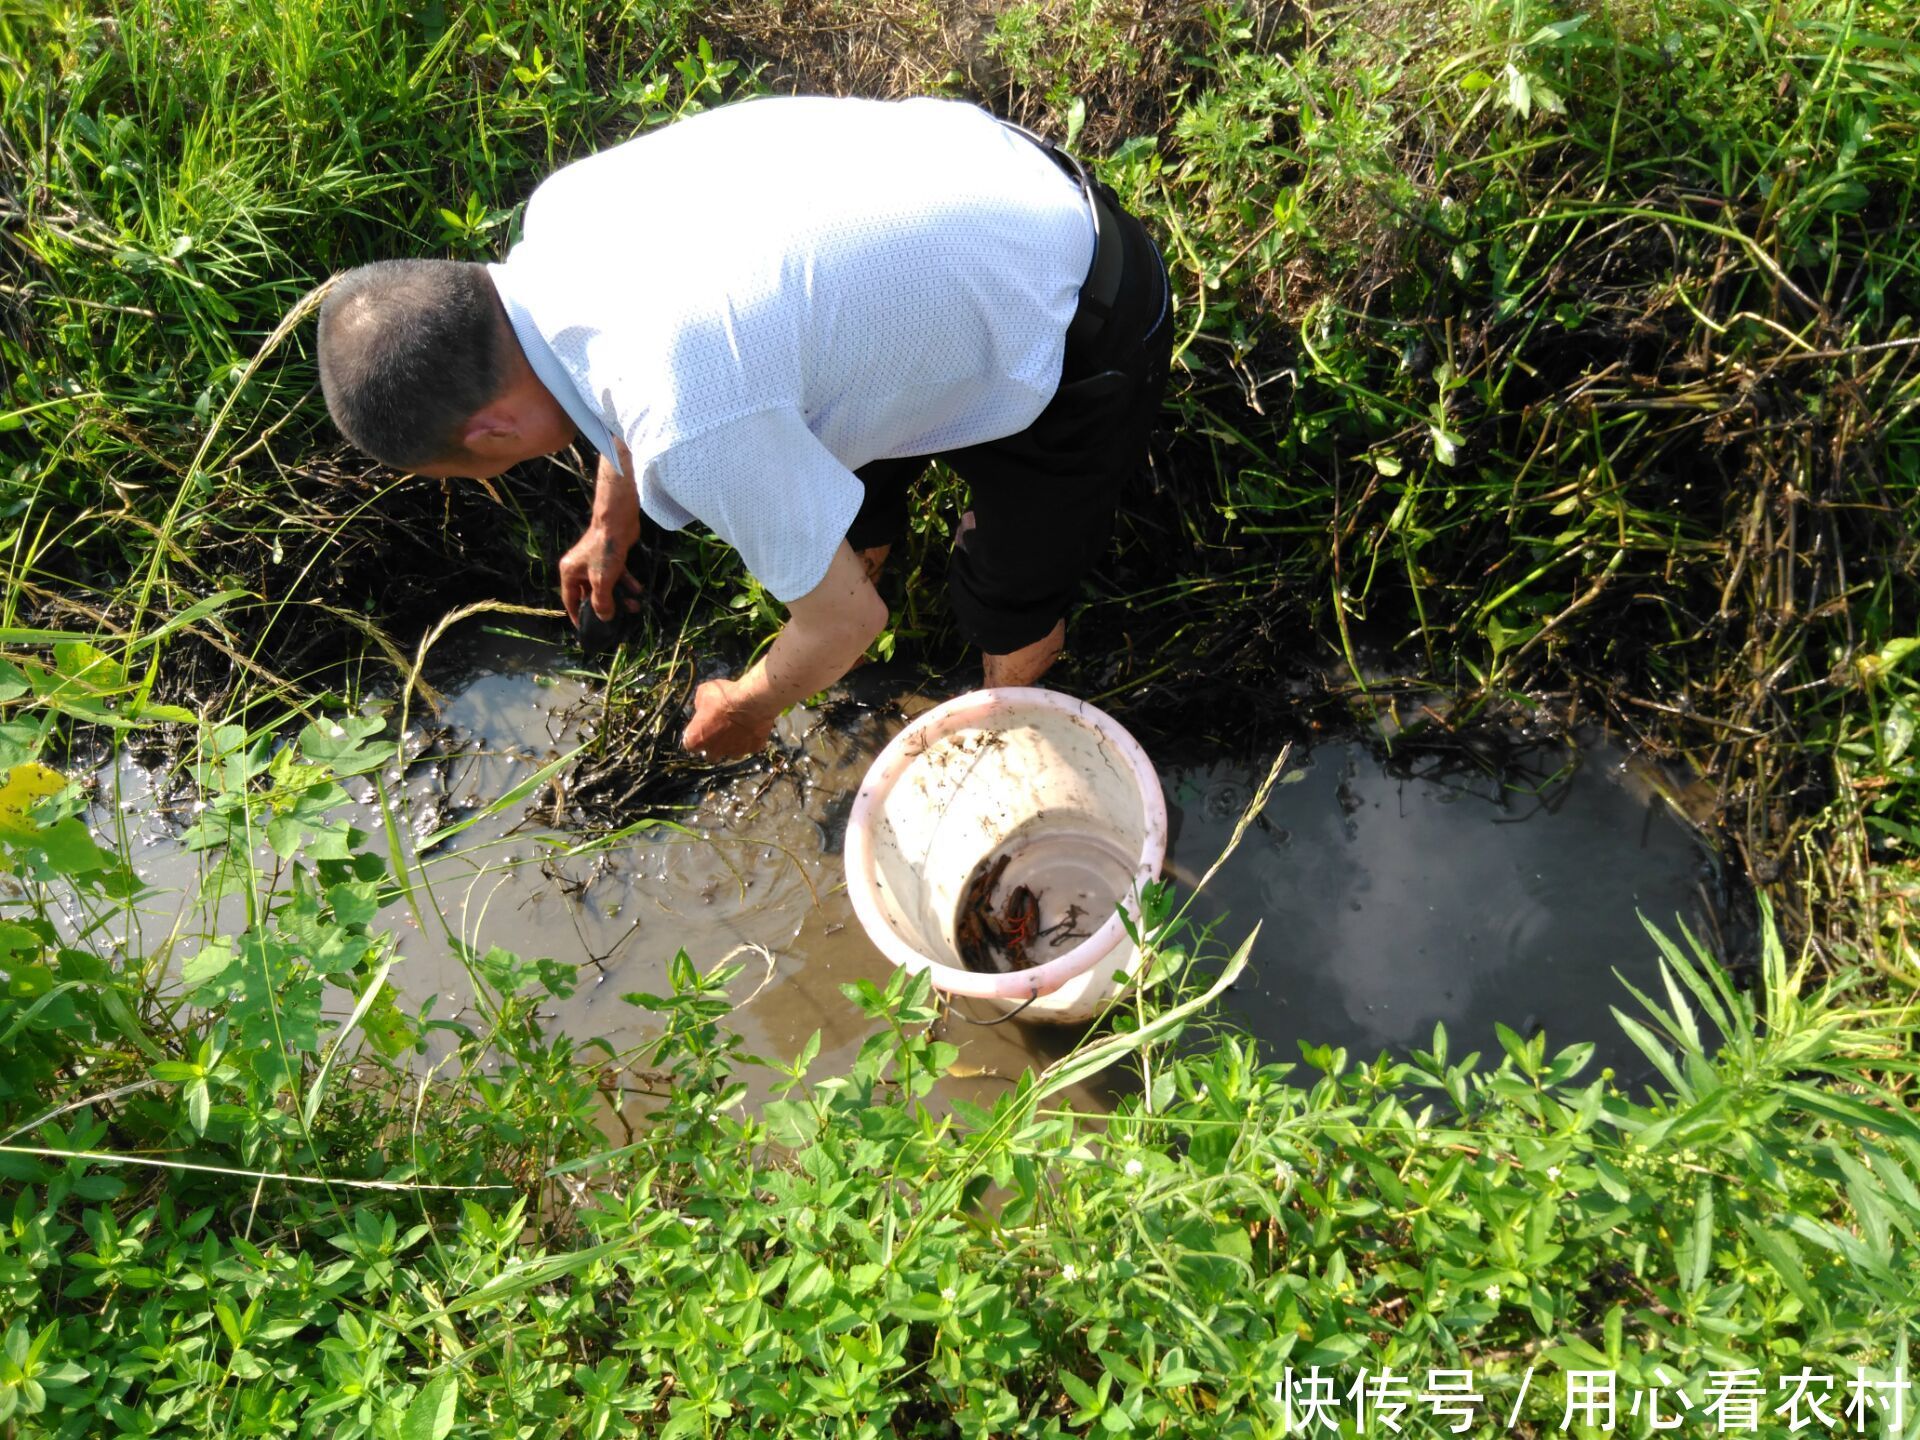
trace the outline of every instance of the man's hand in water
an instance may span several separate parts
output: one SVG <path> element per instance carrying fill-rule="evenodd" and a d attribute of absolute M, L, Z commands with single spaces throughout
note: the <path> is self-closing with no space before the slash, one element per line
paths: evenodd
<path fill-rule="evenodd" d="M 595 614 L 604 620 L 614 619 L 619 589 L 630 592 L 623 597 L 626 610 L 638 610 L 641 587 L 626 568 L 626 559 L 640 532 L 637 487 L 602 457 L 597 470 L 595 499 L 589 525 L 579 541 L 559 561 L 561 599 L 570 619 L 578 627 L 582 602 L 590 604 Z M 631 464 L 622 445 L 623 464 Z"/>
<path fill-rule="evenodd" d="M 699 685 L 694 697 L 694 714 L 682 737 L 684 749 L 710 759 L 736 759 L 755 753 L 766 745 L 779 709 L 768 710 L 755 704 L 746 684 L 718 678 Z"/>
<path fill-rule="evenodd" d="M 694 715 L 681 740 L 687 750 L 711 758 L 735 758 L 755 752 L 766 744 L 774 721 L 788 706 L 826 688 L 846 673 L 885 626 L 889 614 L 855 552 L 843 540 L 823 579 L 811 592 L 791 602 L 789 620 L 764 657 L 736 681 L 716 680 L 700 685 L 694 696 Z"/>

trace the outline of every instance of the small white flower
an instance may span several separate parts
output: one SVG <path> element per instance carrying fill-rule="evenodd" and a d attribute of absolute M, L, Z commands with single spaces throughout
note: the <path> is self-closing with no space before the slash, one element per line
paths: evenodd
<path fill-rule="evenodd" d="M 1485 1295 L 1488 1300 L 1492 1302 L 1498 1302 L 1500 1298 L 1501 1292 L 1500 1286 L 1496 1283 L 1488 1286 L 1485 1291 Z"/>
<path fill-rule="evenodd" d="M 1550 1181 L 1557 1181 L 1560 1177 L 1562 1172 L 1559 1166 L 1555 1165 L 1550 1165 L 1547 1169 L 1546 1174 Z"/>
<path fill-rule="evenodd" d="M 1130 1178 L 1137 1177 L 1143 1173 L 1144 1167 L 1141 1161 L 1137 1158 L 1126 1161 L 1124 1168 L 1125 1174 Z"/>
<path fill-rule="evenodd" d="M 953 1302 L 957 1296 L 957 1291 L 953 1286 L 943 1287 L 940 1293 L 942 1300 L 949 1303 Z"/>
<path fill-rule="evenodd" d="M 330 724 L 327 732 L 330 738 L 338 739 L 344 737 L 346 732 L 341 726 L 337 724 Z"/>
<path fill-rule="evenodd" d="M 1070 1283 L 1075 1282 L 1078 1278 L 1078 1271 L 1072 1263 L 1068 1263 L 1063 1266 L 1061 1273 L 1064 1280 Z"/>
<path fill-rule="evenodd" d="M 1294 1181 L 1296 1173 L 1293 1167 L 1283 1159 L 1275 1162 L 1275 1185 L 1283 1188 Z"/>

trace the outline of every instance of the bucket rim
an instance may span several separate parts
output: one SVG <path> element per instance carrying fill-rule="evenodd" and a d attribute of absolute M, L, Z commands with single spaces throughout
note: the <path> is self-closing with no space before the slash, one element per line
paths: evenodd
<path fill-rule="evenodd" d="M 1159 878 L 1166 850 L 1167 816 L 1160 780 L 1140 743 L 1110 716 L 1087 701 L 1041 686 L 983 688 L 954 697 L 917 716 L 882 749 L 861 781 L 850 811 L 844 847 L 846 884 L 855 915 L 871 940 L 896 967 L 910 972 L 930 971 L 937 989 L 974 998 L 1021 1001 L 1045 996 L 1096 966 L 1127 940 L 1125 916 L 1138 926 L 1142 889 Z M 1141 798 L 1145 830 L 1129 888 L 1114 911 L 1092 934 L 1056 958 L 1026 970 L 985 974 L 937 961 L 905 942 L 886 921 L 878 893 L 872 836 L 877 808 L 919 753 L 915 743 L 938 739 L 1029 707 L 1062 714 L 1095 730 L 1125 763 Z"/>

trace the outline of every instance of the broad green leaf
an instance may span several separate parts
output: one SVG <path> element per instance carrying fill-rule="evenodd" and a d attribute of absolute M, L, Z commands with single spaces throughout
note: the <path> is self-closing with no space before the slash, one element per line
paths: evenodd
<path fill-rule="evenodd" d="M 229 941 L 221 938 L 184 962 L 182 969 L 182 981 L 191 990 L 218 980 L 228 972 L 238 958 Z"/>
<path fill-rule="evenodd" d="M 78 681 L 95 690 L 108 691 L 122 689 L 126 684 L 126 675 L 122 666 L 94 645 L 84 642 L 67 642 L 53 646 L 54 667 L 57 674 L 65 679 Z"/>
<path fill-rule="evenodd" d="M 453 1371 L 446 1369 L 428 1380 L 411 1402 L 400 1423 L 399 1432 L 401 1440 L 443 1440 L 452 1430 L 457 1411 L 457 1379 Z"/>
<path fill-rule="evenodd" d="M 395 755 L 397 747 L 391 742 L 366 743 L 369 737 L 384 730 L 386 722 L 379 717 L 347 715 L 335 721 L 313 723 L 304 728 L 299 738 L 299 749 L 307 759 L 327 767 L 337 775 L 356 775 L 375 769 Z"/>
<path fill-rule="evenodd" d="M 379 912 L 379 885 L 374 882 L 356 881 L 337 884 L 330 887 L 327 892 L 328 899 L 340 924 L 361 927 L 368 926 Z"/>
<path fill-rule="evenodd" d="M 0 920 L 0 960 L 21 953 L 38 955 L 45 947 L 45 943 L 40 935 L 28 927 L 11 921 Z"/>
<path fill-rule="evenodd" d="M 1517 1033 L 1503 1023 L 1495 1022 L 1496 1037 L 1505 1052 L 1522 1074 L 1532 1073 L 1527 1044 Z"/>
<path fill-rule="evenodd" d="M 48 861 L 57 872 L 68 877 L 91 874 L 114 868 L 118 863 L 115 856 L 100 846 L 79 819 L 70 817 L 44 829 L 36 839 L 37 846 L 45 851 Z"/>
<path fill-rule="evenodd" d="M 300 820 L 287 816 L 281 816 L 269 821 L 265 827 L 266 838 L 274 853 L 282 859 L 291 859 L 299 849 L 302 826 Z"/>

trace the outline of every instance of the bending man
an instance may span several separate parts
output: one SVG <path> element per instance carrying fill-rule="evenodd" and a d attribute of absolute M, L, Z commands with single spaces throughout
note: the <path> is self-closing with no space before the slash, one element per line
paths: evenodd
<path fill-rule="evenodd" d="M 600 452 L 591 524 L 560 564 L 561 598 L 577 622 L 583 603 L 608 620 L 634 583 L 624 564 L 643 510 L 669 530 L 699 519 L 726 541 L 791 616 L 763 659 L 740 678 L 702 684 L 683 744 L 722 757 L 759 749 L 781 710 L 843 676 L 887 623 L 872 580 L 906 523 L 908 489 L 932 456 L 949 462 L 971 491 L 949 567 L 956 623 L 983 652 L 988 685 L 1032 684 L 1060 652 L 1069 603 L 1106 544 L 1120 484 L 1140 466 L 1166 377 L 1171 328 L 1165 267 L 1144 228 L 1064 155 L 960 102 L 789 98 L 731 104 L 567 165 L 538 187 L 525 212 L 524 237 L 501 265 L 425 260 L 378 262 L 343 275 L 321 308 L 319 364 L 329 409 L 346 438 L 381 461 L 429 476 L 486 478 L 584 437 Z"/>

